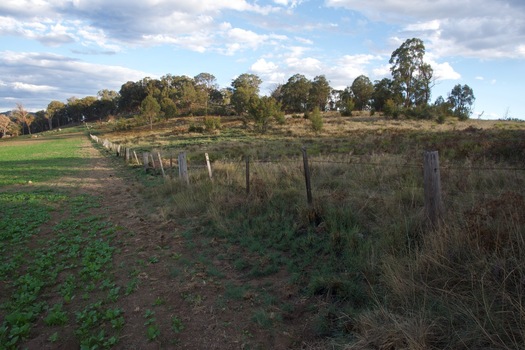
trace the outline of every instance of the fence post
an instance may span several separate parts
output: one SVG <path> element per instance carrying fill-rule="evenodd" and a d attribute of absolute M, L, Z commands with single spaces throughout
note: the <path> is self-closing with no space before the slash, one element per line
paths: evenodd
<path fill-rule="evenodd" d="M 250 192 L 250 156 L 246 156 L 245 158 L 246 166 L 246 194 L 249 194 Z"/>
<path fill-rule="evenodd" d="M 140 164 L 140 163 L 137 156 L 136 151 L 133 151 L 134 156 L 136 161 L 139 166 Z"/>
<path fill-rule="evenodd" d="M 170 153 L 170 177 L 173 178 L 173 155 L 174 154 Z"/>
<path fill-rule="evenodd" d="M 131 160 L 131 152 L 130 148 L 127 148 L 126 146 L 125 151 L 125 157 L 126 163 L 129 163 Z"/>
<path fill-rule="evenodd" d="M 207 167 L 210 180 L 212 180 L 212 171 L 210 162 L 208 153 L 205 153 L 205 156 Z"/>
<path fill-rule="evenodd" d="M 307 200 L 309 205 L 311 205 L 313 201 L 312 196 L 311 187 L 310 172 L 308 163 L 308 159 L 306 147 L 302 146 L 303 161 L 305 178 L 307 195 Z"/>
<path fill-rule="evenodd" d="M 143 162 L 144 170 L 147 172 L 149 160 L 149 153 L 147 152 L 143 152 Z"/>
<path fill-rule="evenodd" d="M 165 174 L 163 165 L 162 160 L 160 153 L 161 152 L 158 152 L 158 156 L 159 162 L 163 177 L 165 178 L 166 176 Z"/>
<path fill-rule="evenodd" d="M 183 178 L 186 182 L 188 185 L 189 183 L 189 179 L 188 175 L 187 164 L 186 153 L 184 152 L 180 152 L 178 156 L 179 170 L 179 177 Z"/>
<path fill-rule="evenodd" d="M 151 153 L 149 154 L 150 158 L 150 159 L 153 169 L 155 169 L 155 163 L 153 155 L 153 153 Z"/>
<path fill-rule="evenodd" d="M 439 156 L 438 151 L 428 151 L 424 153 L 424 188 L 425 208 L 426 214 L 432 226 L 436 226 L 442 217 L 444 210 L 441 195 L 441 186 L 439 162 Z"/>

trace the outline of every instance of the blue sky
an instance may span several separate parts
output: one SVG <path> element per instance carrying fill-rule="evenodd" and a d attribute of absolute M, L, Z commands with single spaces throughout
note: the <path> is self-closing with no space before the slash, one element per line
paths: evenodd
<path fill-rule="evenodd" d="M 476 100 L 473 118 L 495 119 L 505 117 L 525 119 L 525 0 L 326 0 L 322 1 L 294 0 L 140 0 L 55 0 L 5 0 L 0 3 L 0 111 L 13 110 L 19 102 L 32 111 L 44 109 L 51 100 L 66 102 L 69 97 L 95 96 L 102 89 L 120 90 L 121 85 L 128 81 L 137 81 L 145 77 L 158 78 L 165 74 L 194 76 L 202 72 L 214 74 L 220 87 L 227 87 L 235 77 L 243 73 L 257 74 L 263 81 L 261 93 L 266 94 L 277 84 L 286 82 L 293 74 L 300 73 L 311 79 L 318 75 L 325 75 L 335 89 L 350 86 L 357 76 L 364 74 L 374 81 L 390 76 L 388 61 L 392 52 L 407 39 L 415 37 L 423 40 L 426 47 L 426 61 L 432 65 L 436 79 L 432 98 L 445 97 L 455 84 L 468 84 L 474 91 Z"/>

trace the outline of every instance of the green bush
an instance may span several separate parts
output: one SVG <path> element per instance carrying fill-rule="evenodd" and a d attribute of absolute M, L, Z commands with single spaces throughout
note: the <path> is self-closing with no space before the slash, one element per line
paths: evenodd
<path fill-rule="evenodd" d="M 208 131 L 218 130 L 221 129 L 221 122 L 220 117 L 205 117 L 204 120 L 204 128 Z"/>
<path fill-rule="evenodd" d="M 315 107 L 311 114 L 309 118 L 311 122 L 311 127 L 314 132 L 320 132 L 323 128 L 323 118 L 318 107 Z"/>

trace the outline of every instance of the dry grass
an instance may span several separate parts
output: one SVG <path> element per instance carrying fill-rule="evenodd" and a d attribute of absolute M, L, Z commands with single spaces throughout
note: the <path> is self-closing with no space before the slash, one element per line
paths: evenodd
<path fill-rule="evenodd" d="M 266 135 L 257 134 L 233 118 L 222 118 L 222 131 L 208 134 L 187 133 L 188 120 L 173 120 L 158 126 L 154 132 L 143 130 L 106 134 L 113 140 L 135 145 L 139 149 L 157 149 L 167 153 L 182 149 L 188 150 L 194 159 L 207 150 L 213 159 L 214 179 L 212 184 L 204 170 L 194 170 L 189 187 L 177 180 L 166 182 L 152 193 L 165 217 L 199 217 L 213 232 L 241 244 L 260 243 L 266 249 L 281 251 L 297 284 L 308 293 L 319 295 L 333 304 L 337 317 L 321 319 L 321 329 L 331 328 L 330 336 L 345 340 L 348 349 L 520 349 L 525 343 L 525 265 L 522 258 L 525 251 L 525 172 L 522 168 L 525 157 L 525 123 L 469 120 L 464 122 L 449 120 L 442 125 L 431 121 L 388 120 L 378 116 L 345 117 L 325 115 L 323 131 L 317 135 L 312 132 L 308 120 L 288 116 L 285 125 L 275 125 Z M 446 209 L 444 224 L 435 231 L 426 225 L 423 207 L 422 152 L 426 149 L 440 149 L 443 196 Z M 310 156 L 314 202 L 313 208 L 306 205 L 300 145 L 307 145 Z M 245 155 L 252 156 L 250 194 L 245 193 Z M 337 348 L 331 339 L 318 347 Z"/>

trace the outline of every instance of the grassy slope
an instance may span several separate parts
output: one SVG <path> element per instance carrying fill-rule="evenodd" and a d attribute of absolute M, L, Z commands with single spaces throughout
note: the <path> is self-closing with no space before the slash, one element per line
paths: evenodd
<path fill-rule="evenodd" d="M 326 116 L 322 133 L 312 133 L 307 120 L 289 118 L 284 126 L 274 126 L 265 136 L 255 133 L 234 119 L 223 118 L 221 130 L 201 133 L 189 133 L 190 126 L 205 125 L 201 118 L 184 118 L 159 124 L 153 133 L 139 128 L 121 132 L 100 131 L 113 141 L 122 143 L 137 150 L 157 150 L 167 156 L 182 150 L 188 151 L 190 160 L 198 163 L 206 151 L 214 161 L 214 187 L 209 186 L 205 176 L 194 169 L 192 181 L 197 185 L 188 188 L 175 181 L 160 186 L 154 196 L 165 217 L 197 216 L 207 224 L 200 232 L 206 235 L 224 238 L 248 251 L 232 258 L 234 267 L 248 276 L 267 276 L 283 269 L 289 273 L 291 282 L 300 287 L 305 295 L 321 296 L 323 301 L 314 307 L 317 317 L 315 329 L 318 335 L 344 339 L 355 348 L 515 348 L 524 343 L 523 282 L 525 268 L 522 259 L 525 229 L 523 215 L 525 211 L 524 196 L 525 124 L 496 121 L 448 121 L 444 124 L 427 121 L 396 121 L 373 117 L 346 118 Z M 424 150 L 440 150 L 446 218 L 438 230 L 428 228 L 423 213 L 422 172 L 421 158 Z M 300 156 L 301 145 L 308 147 L 311 158 L 315 202 L 313 208 L 306 206 Z M 248 197 L 244 192 L 244 166 L 240 158 L 247 155 L 269 162 L 252 164 L 252 191 Z"/>

